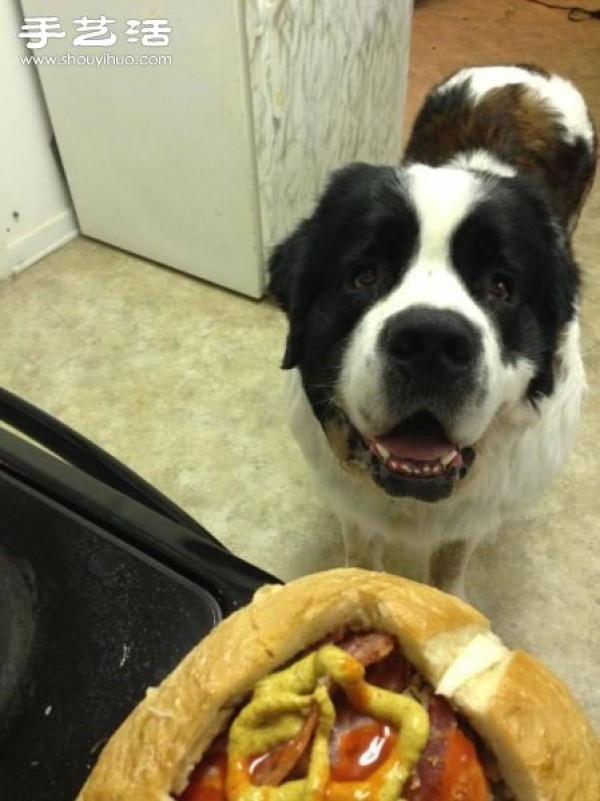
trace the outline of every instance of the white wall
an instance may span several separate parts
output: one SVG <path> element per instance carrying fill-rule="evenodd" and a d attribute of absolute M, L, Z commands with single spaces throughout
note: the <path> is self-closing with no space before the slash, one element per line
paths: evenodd
<path fill-rule="evenodd" d="M 0 279 L 31 264 L 77 235 L 78 229 L 68 192 L 51 148 L 52 133 L 34 66 L 23 64 L 19 58 L 30 53 L 18 36 L 22 15 L 17 0 L 4 0 L 0 5 L 0 246 Z"/>

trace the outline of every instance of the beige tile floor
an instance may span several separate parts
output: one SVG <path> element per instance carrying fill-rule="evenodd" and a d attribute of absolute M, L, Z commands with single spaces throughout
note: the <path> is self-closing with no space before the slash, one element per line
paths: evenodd
<path fill-rule="evenodd" d="M 341 563 L 342 549 L 338 529 L 286 429 L 280 361 L 285 328 L 281 315 L 267 302 L 250 301 L 82 237 L 15 278 L 0 284 L 0 383 L 52 413 L 100 444 L 184 507 L 234 552 L 285 579 Z M 495 628 L 510 644 L 532 649 L 568 681 L 600 730 L 600 328 L 597 322 L 600 311 L 600 184 L 593 193 L 577 234 L 576 247 L 585 275 L 583 344 L 590 385 L 579 443 L 561 479 L 523 522 L 484 547 L 474 556 L 467 583 L 471 600 L 492 618 Z M 407 117 L 410 121 L 426 88 L 460 65 L 498 61 L 535 61 L 566 74 L 579 84 L 600 119 L 600 23 L 568 23 L 563 12 L 552 12 L 522 0 L 423 0 L 416 4 Z"/>

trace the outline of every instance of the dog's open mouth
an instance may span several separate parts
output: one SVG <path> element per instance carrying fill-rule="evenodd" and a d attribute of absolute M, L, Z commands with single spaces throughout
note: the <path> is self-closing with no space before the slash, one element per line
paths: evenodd
<path fill-rule="evenodd" d="M 405 420 L 386 434 L 371 438 L 367 440 L 371 452 L 382 460 L 385 465 L 391 472 L 400 473 L 421 478 L 435 477 L 448 470 L 460 469 L 463 464 L 462 451 L 449 440 L 441 424 L 432 416 L 426 413 L 419 413 Z"/>
<path fill-rule="evenodd" d="M 464 476 L 475 459 L 475 449 L 471 446 L 462 448 L 451 441 L 439 421 L 428 412 L 420 412 L 406 419 L 385 434 L 365 439 L 370 451 L 384 469 L 388 479 L 405 480 L 414 486 L 417 482 L 432 485 L 448 485 L 448 492 L 453 481 Z M 415 495 L 421 495 L 418 490 Z"/>

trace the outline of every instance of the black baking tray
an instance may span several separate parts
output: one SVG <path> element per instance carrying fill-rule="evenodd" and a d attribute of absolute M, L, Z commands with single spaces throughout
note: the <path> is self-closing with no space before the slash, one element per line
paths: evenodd
<path fill-rule="evenodd" d="M 208 531 L 145 482 L 81 436 L 7 392 L 0 389 L 0 418 L 53 449 L 61 459 L 8 430 L 0 429 L 0 798 L 15 801 L 57 801 L 74 799 L 108 737 L 152 685 L 156 685 L 220 619 L 249 601 L 256 588 L 279 580 L 229 553 Z"/>

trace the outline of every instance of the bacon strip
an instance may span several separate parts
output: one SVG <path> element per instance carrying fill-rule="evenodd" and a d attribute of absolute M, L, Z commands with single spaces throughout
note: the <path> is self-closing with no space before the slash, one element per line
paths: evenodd
<path fill-rule="evenodd" d="M 483 769 L 479 761 L 473 744 L 459 728 L 457 720 L 448 702 L 440 696 L 432 695 L 429 701 L 428 708 L 430 719 L 430 733 L 429 740 L 403 792 L 404 801 L 488 801 L 489 792 Z"/>
<path fill-rule="evenodd" d="M 277 746 L 270 751 L 250 759 L 249 771 L 253 784 L 260 786 L 267 785 L 276 786 L 282 783 L 296 766 L 308 747 L 318 721 L 318 707 L 313 705 L 301 729 L 297 735 L 288 741 Z"/>
<path fill-rule="evenodd" d="M 366 666 L 379 662 L 389 655 L 393 650 L 395 645 L 393 637 L 387 633 L 383 633 L 371 632 L 373 633 L 351 635 L 334 644 L 345 651 L 350 655 Z"/>

